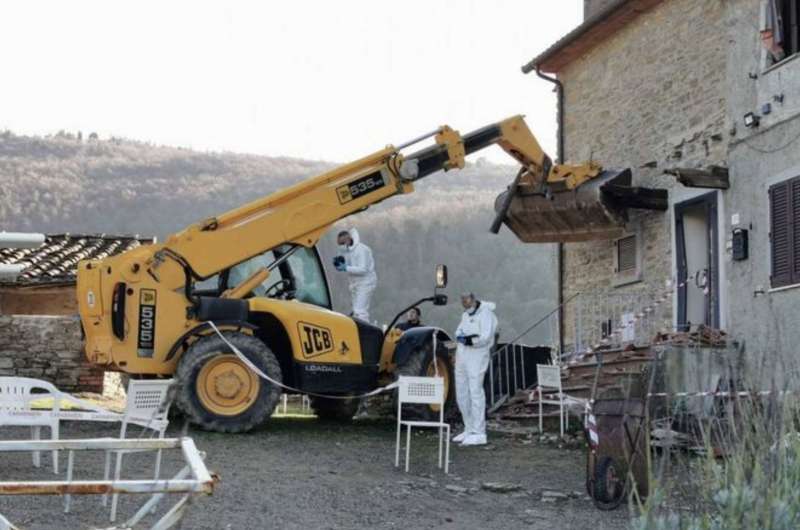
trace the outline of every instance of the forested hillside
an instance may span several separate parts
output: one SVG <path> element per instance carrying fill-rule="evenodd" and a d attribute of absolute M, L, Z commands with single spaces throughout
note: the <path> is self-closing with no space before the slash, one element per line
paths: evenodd
<path fill-rule="evenodd" d="M 225 153 L 204 153 L 125 140 L 85 139 L 64 133 L 48 138 L 20 136 L 7 132 L 0 135 L 0 230 L 157 235 L 160 239 L 192 222 L 211 216 L 330 168 L 333 164 L 315 161 Z M 386 323 L 399 308 L 432 291 L 434 265 L 439 262 L 449 265 L 451 304 L 444 308 L 423 307 L 425 320 L 453 330 L 460 314 L 457 296 L 460 291 L 471 290 L 483 298 L 497 302 L 503 337 L 508 338 L 555 306 L 556 293 L 553 246 L 520 244 L 505 227 L 499 236 L 489 234 L 494 197 L 513 179 L 515 168 L 477 161 L 463 171 L 437 174 L 419 183 L 415 194 L 393 199 L 340 223 L 340 227 L 357 226 L 365 243 L 372 247 L 378 266 L 379 285 L 373 300 L 373 319 Z M 330 233 L 321 244 L 338 310 L 350 311 L 345 279 L 329 265 L 335 249 Z M 527 340 L 532 343 L 548 342 L 550 330 L 544 325 Z"/>

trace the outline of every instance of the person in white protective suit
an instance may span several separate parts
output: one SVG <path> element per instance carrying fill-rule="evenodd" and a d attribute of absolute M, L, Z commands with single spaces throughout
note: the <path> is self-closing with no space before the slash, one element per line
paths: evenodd
<path fill-rule="evenodd" d="M 491 302 L 480 301 L 471 293 L 461 295 L 461 300 L 464 312 L 456 332 L 457 345 L 455 371 L 456 396 L 458 406 L 464 422 L 464 432 L 454 437 L 454 441 L 466 446 L 487 444 L 485 413 L 486 403 L 484 389 L 484 378 L 490 362 L 490 349 L 494 344 L 497 327 L 497 319 L 494 312 L 496 305 Z"/>
<path fill-rule="evenodd" d="M 337 239 L 340 254 L 334 258 L 334 265 L 337 270 L 348 273 L 352 304 L 352 315 L 356 318 L 369 322 L 369 310 L 371 298 L 377 284 L 377 276 L 375 270 L 375 265 L 371 249 L 360 241 L 358 231 L 354 228 L 339 233 Z"/>

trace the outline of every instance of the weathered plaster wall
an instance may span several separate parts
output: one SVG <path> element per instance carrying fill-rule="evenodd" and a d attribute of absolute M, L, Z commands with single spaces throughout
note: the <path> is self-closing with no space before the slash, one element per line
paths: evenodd
<path fill-rule="evenodd" d="M 725 2 L 718 0 L 670 0 L 643 15 L 566 68 L 559 76 L 565 85 L 565 112 L 566 158 L 572 161 L 597 160 L 607 167 L 634 168 L 634 185 L 669 188 L 671 198 L 685 193 L 672 177 L 662 175 L 663 168 L 673 166 L 701 166 L 724 163 L 727 149 L 726 96 L 727 27 Z M 643 299 L 653 292 L 664 290 L 666 281 L 673 277 L 672 238 L 672 216 L 670 212 L 634 211 L 629 224 L 630 231 L 640 231 L 643 242 L 641 282 L 614 288 L 614 242 L 605 241 L 565 245 L 565 298 L 576 292 L 641 293 Z M 659 327 L 672 328 L 674 318 L 672 304 L 661 305 L 652 323 Z M 565 343 L 570 344 L 574 338 L 574 312 L 568 308 L 565 317 Z M 608 309 L 596 304 L 589 307 L 591 314 L 582 319 L 599 321 Z M 657 162 L 658 169 L 642 168 Z"/>
<path fill-rule="evenodd" d="M 0 376 L 11 376 L 30 377 L 50 381 L 61 390 L 103 392 L 103 370 L 88 364 L 84 358 L 80 322 L 76 316 L 52 316 L 0 315 Z"/>
<path fill-rule="evenodd" d="M 769 68 L 758 34 L 761 0 L 730 0 L 729 76 L 729 110 L 736 132 L 729 154 L 731 189 L 726 193 L 728 213 L 725 220 L 725 238 L 730 240 L 732 228 L 739 227 L 749 229 L 750 258 L 745 261 L 732 261 L 730 251 L 725 254 L 728 270 L 729 310 L 730 333 L 744 344 L 746 361 L 752 374 L 762 374 L 762 384 L 796 382 L 800 358 L 800 288 L 770 289 L 769 185 L 800 175 L 800 55 Z M 765 102 L 771 105 L 772 113 L 762 116 L 761 126 L 754 130 L 744 127 L 743 117 L 746 112 L 761 113 L 760 109 Z"/>

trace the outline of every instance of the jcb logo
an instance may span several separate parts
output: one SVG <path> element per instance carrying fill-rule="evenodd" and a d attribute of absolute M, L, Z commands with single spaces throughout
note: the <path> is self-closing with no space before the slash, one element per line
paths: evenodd
<path fill-rule="evenodd" d="M 307 323 L 299 321 L 298 326 L 304 357 L 309 358 L 321 355 L 329 352 L 333 350 L 333 339 L 330 330 Z"/>
<path fill-rule="evenodd" d="M 352 200 L 352 196 L 350 190 L 346 185 L 337 189 L 338 196 L 341 204 L 347 203 Z"/>

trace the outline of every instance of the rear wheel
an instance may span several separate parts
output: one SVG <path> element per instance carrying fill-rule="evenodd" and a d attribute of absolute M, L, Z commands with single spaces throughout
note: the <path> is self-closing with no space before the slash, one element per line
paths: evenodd
<path fill-rule="evenodd" d="M 350 421 L 354 417 L 358 410 L 361 399 L 357 398 L 341 399 L 334 399 L 311 396 L 311 407 L 317 416 L 321 419 L 339 421 Z"/>
<path fill-rule="evenodd" d="M 267 419 L 273 412 L 280 398 L 281 388 L 262 379 L 243 363 L 216 334 L 196 340 L 184 353 L 178 365 L 177 375 L 181 382 L 178 395 L 178 405 L 190 420 L 206 430 L 232 433 L 249 431 Z M 256 338 L 239 332 L 223 332 L 225 338 L 245 355 L 247 359 L 272 379 L 281 382 L 282 376 L 280 366 L 273 352 L 262 342 Z"/>
<path fill-rule="evenodd" d="M 432 351 L 433 345 L 429 343 L 424 347 L 413 353 L 405 365 L 398 367 L 396 371 L 398 375 L 431 377 L 438 376 L 444 378 L 445 396 L 445 406 L 444 417 L 448 418 L 454 411 L 455 399 L 454 370 L 449 356 L 441 353 L 437 354 L 435 364 Z M 421 404 L 415 405 L 409 404 L 404 406 L 403 418 L 413 418 L 425 421 L 439 420 L 439 406 Z M 396 401 L 394 405 L 395 411 L 397 406 Z"/>

